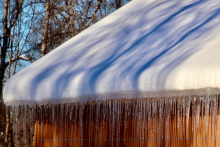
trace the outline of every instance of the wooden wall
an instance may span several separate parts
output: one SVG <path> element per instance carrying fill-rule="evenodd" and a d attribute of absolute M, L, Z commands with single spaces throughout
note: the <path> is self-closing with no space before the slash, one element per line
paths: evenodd
<path fill-rule="evenodd" d="M 207 101 L 202 99 L 199 97 L 186 97 L 162 98 L 156 100 L 152 98 L 128 100 L 126 99 L 111 100 L 103 102 L 95 102 L 80 104 L 81 103 L 56 105 L 49 107 L 41 107 L 42 112 L 36 111 L 38 118 L 35 124 L 35 131 L 34 146 L 37 147 L 70 147 L 68 146 L 79 147 L 81 146 L 86 147 L 137 147 L 141 146 L 158 147 L 216 147 L 220 146 L 220 126 L 219 97 L 215 96 Z"/>

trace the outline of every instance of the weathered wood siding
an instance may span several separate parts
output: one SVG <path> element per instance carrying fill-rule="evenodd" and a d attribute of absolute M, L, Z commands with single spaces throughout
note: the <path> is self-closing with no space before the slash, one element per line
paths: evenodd
<path fill-rule="evenodd" d="M 85 147 L 135 147 L 139 146 L 160 147 L 204 147 L 202 146 L 216 147 L 220 146 L 220 123 L 219 96 L 208 100 L 209 105 L 199 97 L 187 100 L 187 96 L 185 99 L 174 97 L 176 98 L 165 98 L 155 99 L 151 98 L 130 100 L 122 99 L 88 103 L 82 104 L 68 104 L 56 105 L 52 107 L 41 107 L 42 112 L 37 111 L 38 120 L 35 125 L 35 147 L 60 147 L 58 146 L 67 147 L 71 146 L 78 147 L 82 146 Z M 187 107 L 187 101 L 189 106 L 189 110 Z"/>

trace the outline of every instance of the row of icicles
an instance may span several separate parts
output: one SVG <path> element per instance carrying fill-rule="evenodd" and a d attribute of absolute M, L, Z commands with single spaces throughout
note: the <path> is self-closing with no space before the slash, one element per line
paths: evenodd
<path fill-rule="evenodd" d="M 89 147 L 120 147 L 124 146 L 129 147 L 141 147 L 145 146 L 166 147 L 188 147 L 192 146 L 196 147 L 205 146 L 216 146 L 220 145 L 220 111 L 219 107 L 220 97 L 219 95 L 213 95 L 209 96 L 190 96 L 172 97 L 150 98 L 124 99 L 126 98 L 97 101 L 82 103 L 50 104 L 39 106 L 40 105 L 28 106 L 8 106 L 6 110 L 11 112 L 12 120 L 13 133 L 12 137 L 16 146 L 28 144 L 32 146 L 44 147 L 68 147 L 72 146 Z"/>

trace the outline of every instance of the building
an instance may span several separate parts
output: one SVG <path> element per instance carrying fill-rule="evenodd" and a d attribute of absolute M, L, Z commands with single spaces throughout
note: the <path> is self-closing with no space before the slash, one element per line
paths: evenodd
<path fill-rule="evenodd" d="M 56 49 L 18 73 L 7 82 L 4 91 L 4 100 L 5 104 L 13 106 L 12 111 L 17 116 L 17 109 L 21 108 L 22 115 L 31 117 L 34 121 L 35 146 L 145 146 L 219 146 L 219 113 L 220 63 L 220 35 L 219 28 L 220 2 L 214 1 L 170 1 L 134 0 L 63 44 Z"/>

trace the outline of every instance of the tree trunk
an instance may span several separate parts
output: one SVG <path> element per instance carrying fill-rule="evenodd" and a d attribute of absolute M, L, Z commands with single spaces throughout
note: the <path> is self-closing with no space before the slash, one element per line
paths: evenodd
<path fill-rule="evenodd" d="M 6 147 L 8 147 L 8 142 L 9 144 L 8 138 L 9 134 L 10 120 L 10 112 L 7 108 L 6 110 L 6 130 L 5 139 Z M 6 105 L 6 107 L 7 107 L 7 106 Z"/>
<path fill-rule="evenodd" d="M 76 33 L 75 30 L 76 32 L 75 25 L 76 11 L 74 7 L 75 1 L 71 0 L 70 5 L 72 14 L 72 18 L 71 18 L 70 23 L 71 25 L 70 26 L 71 34 L 70 32 L 71 36 L 71 37 L 75 36 Z"/>
<path fill-rule="evenodd" d="M 4 76 L 6 65 L 5 61 L 6 57 L 6 52 L 8 47 L 8 43 L 10 34 L 7 24 L 8 26 L 8 6 L 10 2 L 10 0 L 5 0 L 4 9 L 3 24 L 3 46 L 1 48 L 1 63 L 0 67 L 1 65 L 0 70 L 0 98 L 2 98 L 2 90 L 3 86 Z"/>
<path fill-rule="evenodd" d="M 16 72 L 17 63 L 18 59 L 18 56 L 20 48 L 19 45 L 20 47 L 20 35 L 21 21 L 21 17 L 20 15 L 20 20 L 18 24 L 18 37 L 17 50 L 15 57 L 14 69 L 13 74 L 13 76 Z"/>
<path fill-rule="evenodd" d="M 6 65 L 5 61 L 6 57 L 6 52 L 8 47 L 8 43 L 10 34 L 7 24 L 8 26 L 8 8 L 9 8 L 8 6 L 10 2 L 10 0 L 5 0 L 4 8 L 3 25 L 3 47 L 1 49 L 1 59 L 0 76 L 0 98 L 4 97 L 2 95 L 2 91 L 4 90 L 2 90 L 4 82 L 4 76 Z M 5 139 L 6 146 L 8 146 L 8 129 L 9 121 L 9 117 L 7 117 L 7 125 Z"/>
<path fill-rule="evenodd" d="M 42 44 L 41 53 L 41 57 L 43 57 L 46 53 L 47 42 L 48 34 L 49 19 L 49 5 L 50 1 L 48 0 L 46 0 L 46 5 L 45 3 L 46 9 L 45 19 L 44 26 L 44 30 L 42 38 Z"/>
<path fill-rule="evenodd" d="M 13 49 L 13 42 L 15 34 L 15 26 L 13 30 L 13 36 L 12 34 L 10 41 L 11 39 L 11 48 L 9 60 L 8 74 L 8 80 L 10 78 L 11 68 L 12 63 Z"/>

